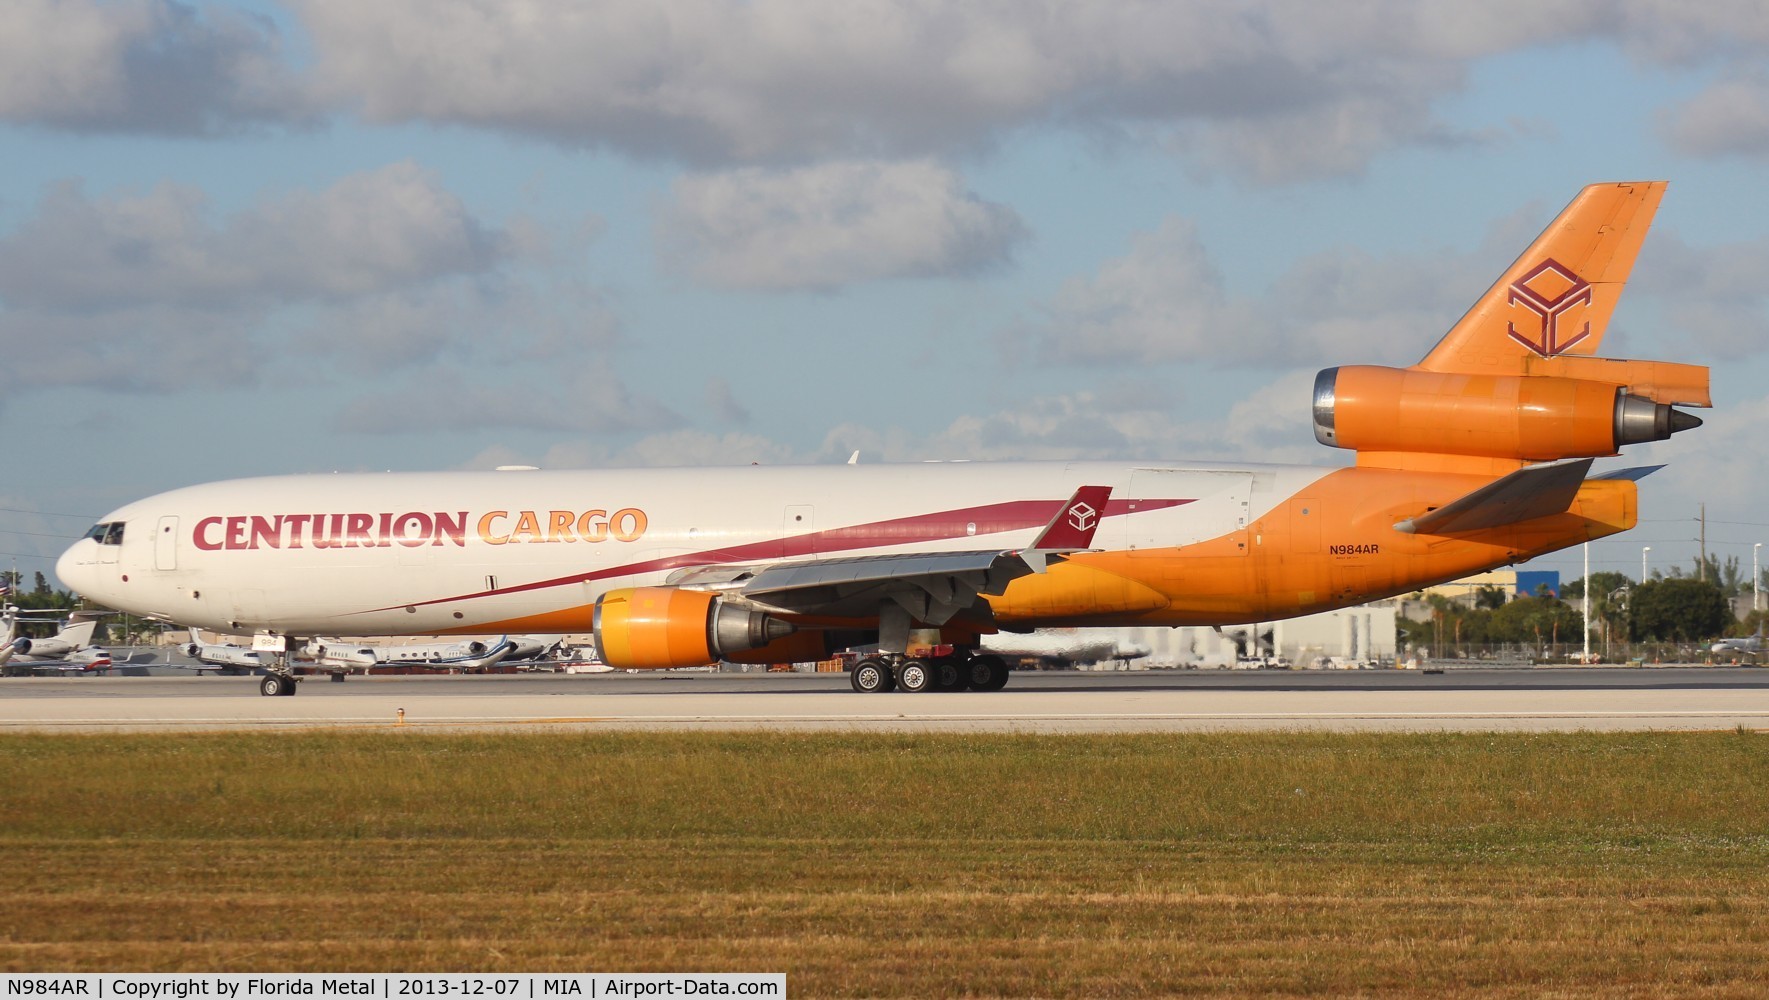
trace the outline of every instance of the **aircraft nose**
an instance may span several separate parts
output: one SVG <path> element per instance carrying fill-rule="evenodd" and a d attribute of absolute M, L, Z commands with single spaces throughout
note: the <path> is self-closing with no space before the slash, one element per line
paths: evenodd
<path fill-rule="evenodd" d="M 63 553 L 56 563 L 55 573 L 63 586 L 83 596 L 91 596 L 96 577 L 95 568 L 96 563 L 95 542 L 90 539 L 81 539 Z"/>

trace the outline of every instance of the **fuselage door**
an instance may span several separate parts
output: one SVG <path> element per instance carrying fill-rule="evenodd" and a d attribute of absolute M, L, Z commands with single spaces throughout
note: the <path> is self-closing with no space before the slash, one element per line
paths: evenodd
<path fill-rule="evenodd" d="M 813 535 L 815 531 L 814 522 L 814 507 L 810 505 L 790 505 L 785 508 L 783 519 L 783 557 L 811 555 L 815 550 Z"/>
<path fill-rule="evenodd" d="M 155 535 L 155 569 L 159 571 L 170 571 L 177 569 L 177 546 L 178 520 L 177 516 L 169 515 L 159 519 Z"/>

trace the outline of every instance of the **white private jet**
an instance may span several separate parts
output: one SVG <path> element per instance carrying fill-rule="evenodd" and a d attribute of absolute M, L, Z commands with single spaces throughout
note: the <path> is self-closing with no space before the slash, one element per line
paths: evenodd
<path fill-rule="evenodd" d="M 506 638 L 494 643 L 469 641 L 440 644 L 422 644 L 374 646 L 348 643 L 337 639 L 315 639 L 305 646 L 304 651 L 322 666 L 353 668 L 406 664 L 435 666 L 454 671 L 467 672 L 482 671 L 508 658 L 520 647 L 517 643 Z"/>
<path fill-rule="evenodd" d="M 1754 657 L 1761 655 L 1764 649 L 1765 630 L 1760 625 L 1758 631 L 1753 635 L 1740 638 L 1729 638 L 1716 641 L 1710 648 L 1710 653 L 1717 655 L 1742 655 Z"/>
<path fill-rule="evenodd" d="M 215 667 L 218 672 L 242 672 L 249 673 L 274 666 L 275 658 L 273 654 L 258 651 L 249 647 L 227 642 L 207 643 L 202 640 L 198 629 L 189 629 L 191 641 L 183 647 L 183 652 L 203 665 Z"/>
<path fill-rule="evenodd" d="M 34 638 L 17 635 L 19 623 L 27 621 L 62 621 L 61 617 L 32 616 L 13 605 L 6 605 L 0 612 L 0 629 L 5 635 L 4 645 L 0 645 L 0 671 L 7 676 L 20 676 L 38 673 L 76 673 L 101 672 L 110 668 L 113 663 L 106 649 L 89 646 L 100 616 L 76 612 L 69 615 L 63 628 L 54 636 Z"/>
<path fill-rule="evenodd" d="M 1002 633 L 983 637 L 982 648 L 993 654 L 1014 658 L 1037 658 L 1048 662 L 1072 664 L 1092 664 L 1115 661 L 1124 664 L 1150 656 L 1153 650 L 1146 645 L 1125 641 L 1114 631 L 1086 629 L 1041 629 L 1026 634 Z"/>

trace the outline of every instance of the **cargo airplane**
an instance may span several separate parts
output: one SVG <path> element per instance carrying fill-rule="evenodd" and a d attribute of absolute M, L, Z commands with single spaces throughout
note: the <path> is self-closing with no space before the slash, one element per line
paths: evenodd
<path fill-rule="evenodd" d="M 1627 530 L 1637 523 L 1635 472 L 1590 476 L 1591 461 L 1701 424 L 1678 407 L 1711 406 L 1706 368 L 1676 363 L 1602 359 L 1594 356 L 1663 193 L 1662 181 L 1588 186 L 1415 366 L 1344 366 L 1321 371 L 1313 387 L 1313 426 L 1320 443 L 1357 453 L 1353 467 L 1103 461 L 294 476 L 236 480 L 174 490 L 118 508 L 59 560 L 60 580 L 101 605 L 167 621 L 258 635 L 259 644 L 282 649 L 295 636 L 593 632 L 603 660 L 614 668 L 667 668 L 726 661 L 807 661 L 843 648 L 874 647 L 850 672 L 856 690 L 998 689 L 1008 681 L 1005 662 L 978 649 L 981 635 L 1046 627 L 1224 625 L 1289 618 L 1403 593 Z M 294 682 L 282 671 L 264 678 L 263 694 L 292 694 Z"/>

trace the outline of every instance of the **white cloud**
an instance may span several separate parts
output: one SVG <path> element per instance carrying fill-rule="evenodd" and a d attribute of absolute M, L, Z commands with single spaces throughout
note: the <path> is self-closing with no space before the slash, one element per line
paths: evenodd
<path fill-rule="evenodd" d="M 432 173 L 408 162 L 346 177 L 322 192 L 299 191 L 261 204 L 216 227 L 208 223 L 205 196 L 197 189 L 165 183 L 142 195 L 90 199 L 76 180 L 53 187 L 32 218 L 0 241 L 0 298 L 15 307 L 96 309 L 143 303 L 220 307 L 263 301 L 348 297 L 418 285 L 445 276 L 486 272 L 499 262 L 498 236 L 478 222 Z"/>
<path fill-rule="evenodd" d="M 1190 221 L 1169 216 L 1155 232 L 1135 235 L 1128 253 L 1103 263 L 1093 278 L 1068 280 L 1048 304 L 1044 321 L 1031 329 L 1014 332 L 1006 345 L 1010 356 L 1017 356 L 1022 342 L 1031 341 L 1039 358 L 1051 362 L 1120 363 L 1128 360 L 1155 361 L 1209 357 L 1252 359 L 1262 356 L 1270 342 L 1270 331 L 1260 329 L 1250 305 L 1232 301 L 1222 288 L 1221 277 Z"/>
<path fill-rule="evenodd" d="M 1762 429 L 1769 420 L 1769 395 L 1751 399 L 1728 399 L 1715 409 L 1691 411 L 1704 420 L 1704 426 L 1676 434 L 1672 439 L 1630 450 L 1614 467 L 1666 464 L 1670 467 L 1646 480 L 1642 487 L 1665 499 L 1649 516 L 1659 518 L 1680 515 L 1694 519 L 1700 504 L 1707 503 L 1710 518 L 1760 524 L 1765 481 L 1760 461 Z"/>
<path fill-rule="evenodd" d="M 1757 356 L 1769 349 L 1769 286 L 1764 279 L 1769 273 L 1769 239 L 1704 247 L 1692 247 L 1673 232 L 1657 232 L 1650 238 L 1642 252 L 1630 290 L 1657 308 L 1659 325 L 1682 334 L 1703 353 L 1721 360 L 1738 360 Z"/>
<path fill-rule="evenodd" d="M 689 175 L 678 180 L 658 222 L 659 242 L 666 259 L 711 284 L 732 288 L 821 289 L 884 278 L 971 274 L 1005 261 L 1026 230 L 1018 215 L 1005 206 L 986 202 L 963 190 L 961 178 L 948 169 L 926 160 L 901 163 L 841 161 L 784 171 L 749 168 L 717 174 Z"/>
<path fill-rule="evenodd" d="M 553 445 L 536 454 L 501 444 L 484 450 L 458 467 L 468 469 L 486 469 L 509 464 L 530 464 L 549 469 L 798 464 L 809 460 L 789 446 L 760 435 L 735 432 L 719 434 L 690 427 L 646 435 L 624 446 L 611 443 L 605 438 L 578 438 Z"/>
<path fill-rule="evenodd" d="M 429 121 L 516 131 L 568 142 L 709 164 L 800 162 L 819 157 L 912 157 L 987 146 L 1018 129 L 1054 122 L 1106 130 L 1205 126 L 1178 146 L 1207 164 L 1229 164 L 1249 180 L 1283 180 L 1310 173 L 1354 173 L 1380 146 L 1442 137 L 1430 104 L 1461 86 L 1469 62 L 1484 55 L 1610 31 L 1596 1 L 1551 5 L 1515 2 L 1474 15 L 1462 3 L 1383 0 L 1348 7 L 1290 0 L 1197 4 L 1046 3 L 994 0 L 948 5 L 891 0 L 836 4 L 798 0 L 616 0 L 578 9 L 528 0 L 486 4 L 463 0 L 298 0 L 318 54 L 317 87 L 374 121 Z"/>
<path fill-rule="evenodd" d="M 276 29 L 268 20 L 229 10 L 199 9 L 166 0 L 10 0 L 0 24 L 0 121 L 74 130 L 213 135 L 260 122 L 299 122 L 313 112 L 285 59 Z"/>
<path fill-rule="evenodd" d="M 679 426 L 681 418 L 658 400 L 633 395 L 606 365 L 586 364 L 566 384 L 541 382 L 532 376 L 514 375 L 490 382 L 481 371 L 470 382 L 450 368 L 431 369 L 415 374 L 402 385 L 376 387 L 334 413 L 331 426 L 342 431 L 376 434 L 453 432 L 489 429 L 520 429 L 595 434 L 655 431 Z"/>
<path fill-rule="evenodd" d="M 758 434 L 681 428 L 643 435 L 624 445 L 606 438 L 577 437 L 537 453 L 501 446 L 480 453 L 462 467 L 477 468 L 506 464 L 535 464 L 548 468 L 836 463 L 858 450 L 863 463 L 974 460 L 1156 459 L 1341 465 L 1346 455 L 1321 448 L 1314 440 L 1310 424 L 1312 372 L 1292 372 L 1254 390 L 1223 415 L 1194 419 L 1184 416 L 1184 397 L 1152 383 L 1115 384 L 1068 393 L 1028 397 L 991 412 L 960 414 L 944 427 L 923 433 L 887 424 L 841 424 L 830 429 L 819 446 L 799 447 Z"/>
<path fill-rule="evenodd" d="M 64 129 L 206 136 L 261 125 L 301 125 L 350 110 L 373 122 L 423 122 L 491 129 L 709 166 L 801 162 L 822 158 L 907 158 L 986 148 L 1019 130 L 1054 124 L 1090 131 L 1151 133 L 1198 166 L 1262 184 L 1361 172 L 1372 156 L 1393 146 L 1489 140 L 1491 129 L 1456 135 L 1435 115 L 1435 105 L 1463 88 L 1472 63 L 1494 55 L 1583 43 L 1616 45 L 1640 61 L 1681 68 L 1719 65 L 1746 74 L 1769 54 L 1769 18 L 1757 2 L 1670 4 L 1660 0 L 1504 0 L 1474 6 L 1458 0 L 1369 0 L 1351 5 L 1307 0 L 1222 0 L 1182 4 L 992 0 L 939 5 L 915 0 L 604 0 L 590 5 L 543 0 L 291 0 L 315 59 L 298 66 L 268 16 L 162 0 L 13 0 L 0 27 L 0 120 Z M 1678 116 L 1672 135 L 1693 152 L 1730 152 L 1757 139 L 1725 135 L 1723 109 L 1756 111 L 1757 97 L 1724 81 Z"/>
<path fill-rule="evenodd" d="M 1752 72 L 1733 74 L 1711 85 L 1683 103 L 1662 113 L 1659 120 L 1660 132 L 1671 145 L 1683 152 L 1699 156 L 1737 155 L 1769 158 L 1769 74 L 1758 69 Z"/>
<path fill-rule="evenodd" d="M 1342 248 L 1298 260 L 1260 297 L 1234 297 L 1225 292 L 1219 271 L 1190 221 L 1170 216 L 1154 231 L 1135 235 L 1126 253 L 1103 263 L 1092 276 L 1071 279 L 1043 306 L 1039 319 L 1004 332 L 999 347 L 1010 361 L 1028 356 L 1048 364 L 1091 364 L 1204 362 L 1225 366 L 1278 367 L 1346 362 L 1409 364 L 1421 358 L 1534 235 L 1515 220 L 1537 214 L 1530 208 L 1494 226 L 1480 246 L 1470 251 L 1444 250 L 1379 257 L 1354 248 Z"/>
<path fill-rule="evenodd" d="M 75 384 L 160 393 L 190 384 L 251 384 L 262 368 L 293 358 L 315 379 L 327 379 L 333 358 L 388 369 L 430 362 L 446 352 L 493 361 L 519 360 L 536 351 L 577 352 L 614 343 L 618 329 L 592 292 L 567 286 L 542 288 L 511 272 L 519 257 L 543 252 L 530 234 L 513 236 L 479 220 L 428 171 L 408 162 L 345 177 L 324 190 L 287 192 L 216 222 L 200 189 L 164 183 L 147 192 L 89 196 L 77 181 L 55 185 L 22 223 L 0 238 L 0 342 L 5 343 L 8 369 L 26 390 Z M 480 350 L 494 338 L 497 351 Z"/>

